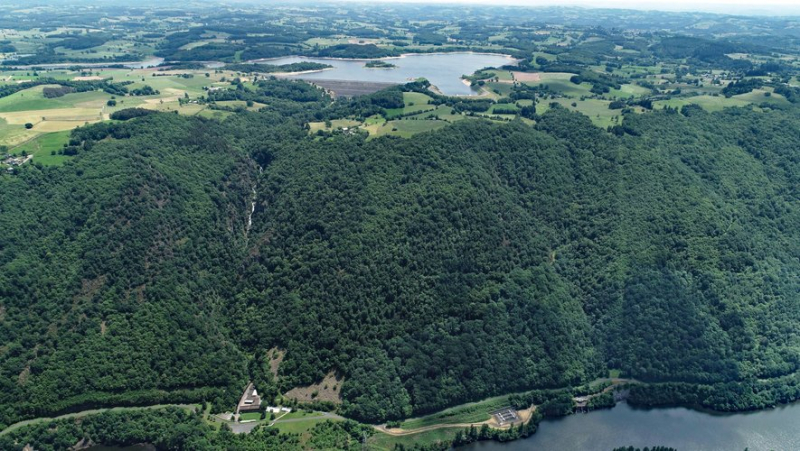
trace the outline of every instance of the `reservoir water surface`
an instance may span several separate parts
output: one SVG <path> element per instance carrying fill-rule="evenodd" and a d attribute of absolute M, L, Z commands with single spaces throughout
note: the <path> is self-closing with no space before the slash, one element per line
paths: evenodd
<path fill-rule="evenodd" d="M 707 413 L 683 408 L 638 409 L 623 402 L 611 409 L 595 411 L 587 414 L 575 414 L 562 418 L 543 421 L 535 434 L 529 438 L 508 443 L 482 442 L 470 445 L 462 449 L 470 451 L 572 450 L 593 451 L 610 451 L 616 447 L 631 446 L 637 447 L 668 446 L 679 450 L 740 451 L 746 448 L 750 451 L 773 450 L 800 450 L 800 404 L 796 403 L 767 410 L 730 414 Z"/>
<path fill-rule="evenodd" d="M 424 76 L 445 95 L 476 95 L 475 91 L 461 79 L 462 75 L 470 75 L 479 69 L 486 67 L 496 67 L 515 64 L 516 60 L 508 56 L 495 54 L 469 53 L 444 53 L 442 54 L 413 54 L 395 58 L 387 58 L 382 60 L 395 65 L 395 68 L 387 69 L 366 68 L 365 64 L 370 60 L 350 60 L 300 57 L 296 56 L 259 60 L 264 63 L 278 65 L 300 62 L 316 62 L 330 65 L 334 68 L 322 71 L 295 75 L 292 77 L 308 80 L 338 80 L 376 82 L 405 83 Z"/>

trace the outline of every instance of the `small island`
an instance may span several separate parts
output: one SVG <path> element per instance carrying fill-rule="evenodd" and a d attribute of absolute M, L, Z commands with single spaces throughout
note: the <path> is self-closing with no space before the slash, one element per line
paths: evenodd
<path fill-rule="evenodd" d="M 365 66 L 367 68 L 390 69 L 398 67 L 397 66 L 391 63 L 379 60 L 374 60 L 366 63 Z"/>

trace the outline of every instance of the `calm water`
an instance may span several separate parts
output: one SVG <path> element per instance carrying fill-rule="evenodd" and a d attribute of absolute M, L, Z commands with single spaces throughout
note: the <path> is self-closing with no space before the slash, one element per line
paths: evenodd
<path fill-rule="evenodd" d="M 494 54 L 459 53 L 448 53 L 446 54 L 432 54 L 408 55 L 397 58 L 382 59 L 398 67 L 390 69 L 373 69 L 364 67 L 368 60 L 349 60 L 295 57 L 288 57 L 260 60 L 265 63 L 279 65 L 305 61 L 329 64 L 335 68 L 317 72 L 297 75 L 293 77 L 311 80 L 317 79 L 380 82 L 405 83 L 421 77 L 426 78 L 446 95 L 472 95 L 477 94 L 461 80 L 461 75 L 470 75 L 479 69 L 490 66 L 497 67 L 504 65 L 514 64 L 516 60 L 506 56 Z"/>
<path fill-rule="evenodd" d="M 627 446 L 642 447 L 655 445 L 672 447 L 681 451 L 690 450 L 743 450 L 748 447 L 750 451 L 773 450 L 800 450 L 800 407 L 798 403 L 762 411 L 732 414 L 709 414 L 682 408 L 636 409 L 625 403 L 620 403 L 612 409 L 573 415 L 559 419 L 543 421 L 535 434 L 529 438 L 504 444 L 493 442 L 476 443 L 463 449 L 471 451 L 566 450 L 609 451 L 616 447 Z"/>

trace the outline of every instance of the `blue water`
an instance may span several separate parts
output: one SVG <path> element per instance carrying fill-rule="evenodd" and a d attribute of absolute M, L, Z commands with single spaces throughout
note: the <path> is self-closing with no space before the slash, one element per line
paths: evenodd
<path fill-rule="evenodd" d="M 461 80 L 462 75 L 470 75 L 482 68 L 516 64 L 514 59 L 503 55 L 470 53 L 448 53 L 444 54 L 417 54 L 394 58 L 382 59 L 398 67 L 390 69 L 366 68 L 365 64 L 370 60 L 352 60 L 296 57 L 284 57 L 258 61 L 278 65 L 300 62 L 315 62 L 332 65 L 333 69 L 292 76 L 296 78 L 311 80 L 320 79 L 377 82 L 406 83 L 421 77 L 426 78 L 443 93 L 447 95 L 473 95 L 478 94 Z"/>
<path fill-rule="evenodd" d="M 629 446 L 639 447 L 668 446 L 682 451 L 691 450 L 727 451 L 734 450 L 764 451 L 771 450 L 800 450 L 800 404 L 792 404 L 768 410 L 731 414 L 712 414 L 681 408 L 638 409 L 623 402 L 612 409 L 596 411 L 586 414 L 576 414 L 562 418 L 543 421 L 535 434 L 527 439 L 507 443 L 483 442 L 470 445 L 462 449 L 473 451 L 569 450 L 610 451 L 616 447 Z"/>

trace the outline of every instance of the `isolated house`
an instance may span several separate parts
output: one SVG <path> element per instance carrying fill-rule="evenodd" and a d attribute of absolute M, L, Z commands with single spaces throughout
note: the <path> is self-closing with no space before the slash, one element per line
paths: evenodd
<path fill-rule="evenodd" d="M 256 411 L 260 410 L 261 404 L 261 400 L 253 383 L 249 383 L 245 390 L 237 408 L 238 412 L 243 412 Z"/>

